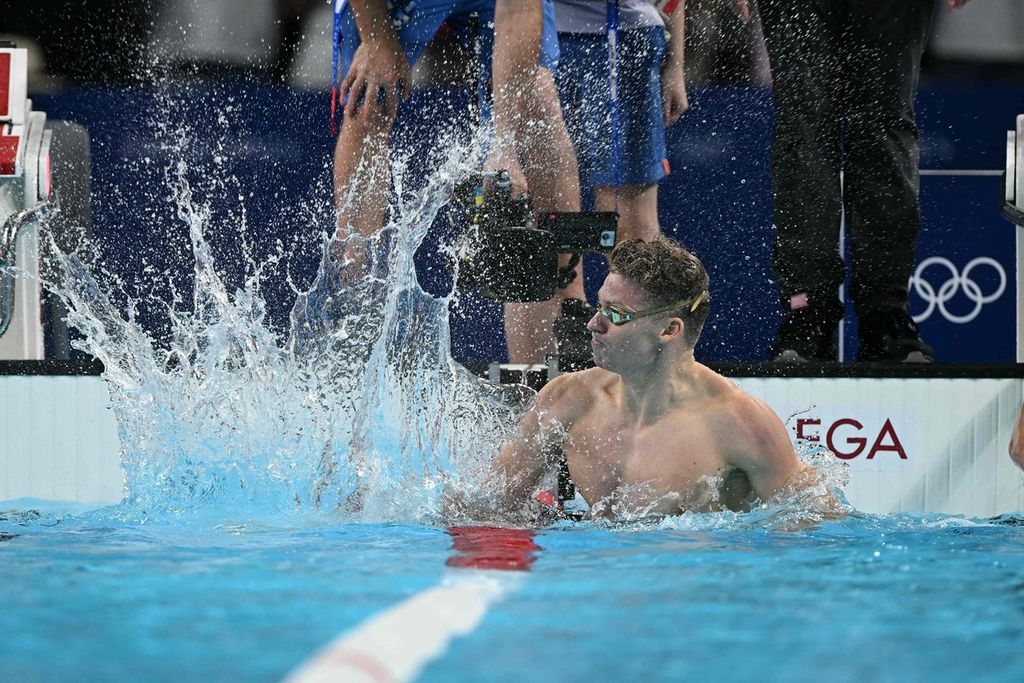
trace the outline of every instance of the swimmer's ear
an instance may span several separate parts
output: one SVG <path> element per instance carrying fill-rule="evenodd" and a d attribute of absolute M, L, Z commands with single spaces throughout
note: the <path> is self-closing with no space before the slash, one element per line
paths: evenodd
<path fill-rule="evenodd" d="M 682 319 L 678 317 L 671 317 L 668 321 L 661 334 L 661 340 L 667 342 L 675 339 L 681 336 L 684 329 L 684 323 Z"/>

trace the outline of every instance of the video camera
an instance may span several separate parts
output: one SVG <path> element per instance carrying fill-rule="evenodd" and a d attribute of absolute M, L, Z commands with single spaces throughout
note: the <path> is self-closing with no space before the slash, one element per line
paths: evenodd
<path fill-rule="evenodd" d="M 505 302 L 535 302 L 550 300 L 557 289 L 566 287 L 575 276 L 575 268 L 582 252 L 609 252 L 615 246 L 618 215 L 613 212 L 552 212 L 534 216 L 528 195 L 512 198 L 510 177 L 505 170 L 494 173 L 478 173 L 456 187 L 453 222 L 459 232 L 454 249 L 454 259 L 457 263 L 459 287 L 465 290 L 478 290 L 486 297 Z M 568 266 L 559 268 L 559 254 L 573 254 Z M 492 179 L 492 187 L 485 192 L 485 182 Z"/>

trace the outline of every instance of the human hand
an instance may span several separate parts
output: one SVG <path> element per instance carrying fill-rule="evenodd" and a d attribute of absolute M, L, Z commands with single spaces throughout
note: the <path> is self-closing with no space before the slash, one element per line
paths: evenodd
<path fill-rule="evenodd" d="M 365 123 L 379 111 L 393 118 L 397 110 L 398 98 L 406 99 L 409 95 L 411 86 L 411 66 L 397 41 L 379 40 L 368 40 L 361 43 L 356 51 L 351 65 L 341 86 L 341 94 L 346 103 L 344 113 L 346 117 L 359 116 Z"/>
<path fill-rule="evenodd" d="M 450 524 L 473 519 L 474 506 L 470 503 L 471 499 L 466 490 L 455 483 L 449 483 L 444 489 L 440 498 L 440 514 L 445 523 Z"/>
<path fill-rule="evenodd" d="M 484 171 L 490 173 L 504 170 L 508 173 L 511 184 L 511 195 L 514 200 L 526 192 L 528 188 L 525 175 L 514 151 L 508 143 L 497 143 L 490 152 L 484 164 Z"/>
<path fill-rule="evenodd" d="M 724 0 L 727 5 L 742 23 L 746 24 L 751 21 L 751 15 L 748 0 Z"/>
<path fill-rule="evenodd" d="M 948 7 L 952 9 L 959 9 L 966 5 L 969 0 L 946 0 Z"/>
<path fill-rule="evenodd" d="M 689 105 L 685 82 L 685 78 L 682 65 L 674 64 L 663 68 L 661 93 L 665 127 L 670 127 L 689 109 Z"/>
<path fill-rule="evenodd" d="M 440 498 L 439 513 L 444 523 L 448 525 L 474 523 L 495 526 L 502 526 L 506 524 L 508 515 L 502 515 L 498 506 L 496 497 L 484 493 L 478 484 L 462 481 L 449 480 L 445 485 Z"/>

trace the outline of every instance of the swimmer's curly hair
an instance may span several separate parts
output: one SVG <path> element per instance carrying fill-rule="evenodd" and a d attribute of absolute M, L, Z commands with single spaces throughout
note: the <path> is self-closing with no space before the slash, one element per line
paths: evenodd
<path fill-rule="evenodd" d="M 651 241 L 636 239 L 625 240 L 617 244 L 610 255 L 610 270 L 635 283 L 645 290 L 651 297 L 653 306 L 662 306 L 685 300 L 695 301 L 704 293 L 696 307 L 682 306 L 676 314 L 686 322 L 684 334 L 690 347 L 696 343 L 710 310 L 709 277 L 705 267 L 695 255 L 678 243 L 663 236 L 659 236 Z"/>

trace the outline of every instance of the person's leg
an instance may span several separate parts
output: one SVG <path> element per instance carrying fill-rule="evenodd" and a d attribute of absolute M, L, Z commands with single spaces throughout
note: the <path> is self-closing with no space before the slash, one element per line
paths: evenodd
<path fill-rule="evenodd" d="M 551 71 L 543 67 L 538 69 L 533 100 L 523 130 L 523 165 L 535 210 L 539 212 L 551 211 L 574 212 L 580 209 L 578 173 L 573 146 L 567 134 Z M 581 263 L 576 268 L 576 277 L 550 301 L 545 302 L 505 305 L 505 326 L 509 361 L 515 363 L 539 363 L 544 361 L 545 355 L 556 351 L 552 330 L 555 320 L 559 317 L 563 299 L 575 299 L 585 301 Z M 564 256 L 561 261 L 564 266 L 568 261 Z"/>
<path fill-rule="evenodd" d="M 580 210 L 579 174 L 575 152 L 568 134 L 553 75 L 560 58 L 553 5 L 545 0 L 540 56 L 528 110 L 517 131 L 520 158 L 536 212 L 552 211 L 575 212 Z M 505 305 L 505 327 L 509 362 L 516 363 L 542 363 L 546 355 L 557 351 L 553 328 L 562 311 L 562 301 L 585 300 L 582 263 L 575 267 L 575 276 L 568 286 L 558 291 L 550 301 L 533 303 Z M 568 257 L 561 257 L 560 262 L 564 267 L 568 262 Z"/>
<path fill-rule="evenodd" d="M 552 212 L 578 212 L 580 208 L 580 187 L 576 156 L 565 126 L 551 70 L 541 67 L 537 72 L 535 87 L 536 97 L 532 100 L 522 146 L 523 168 L 527 178 L 534 209 L 537 213 Z M 563 292 L 567 296 L 583 293 L 581 278 L 576 278 Z"/>
<path fill-rule="evenodd" d="M 838 104 L 840 95 L 839 42 L 843 1 L 837 0 L 760 0 L 759 7 L 772 73 L 775 116 L 772 161 L 775 236 L 773 254 L 773 270 L 781 291 L 784 318 L 772 356 L 778 360 L 835 360 L 835 326 L 843 313 L 836 294 L 845 274 L 839 252 L 839 233 L 841 210 Z"/>
<path fill-rule="evenodd" d="M 664 118 L 661 106 L 660 68 L 665 49 L 664 32 L 659 28 L 623 32 L 620 36 L 620 156 L 617 170 L 613 164 L 611 139 L 610 90 L 607 39 L 603 34 L 563 34 L 559 36 L 561 55 L 558 68 L 558 90 L 567 126 L 571 150 L 575 150 L 582 181 L 594 186 L 595 210 L 619 212 L 618 239 L 638 238 L 651 239 L 658 235 L 657 196 L 656 182 L 664 175 Z M 562 292 L 561 314 L 554 324 L 560 360 L 567 369 L 579 369 L 590 364 L 591 354 L 586 323 L 593 315 L 579 278 L 578 286 Z M 544 138 L 537 138 L 541 151 L 547 149 Z M 566 143 L 559 137 L 559 148 Z M 562 175 L 556 181 L 565 182 Z"/>
<path fill-rule="evenodd" d="M 907 283 L 912 272 L 917 240 L 920 231 L 918 145 L 914 108 L 920 63 L 935 5 L 929 0 L 905 0 L 896 4 L 855 0 L 852 4 L 849 34 L 849 48 L 845 50 L 845 81 L 850 84 L 844 122 L 844 177 L 846 221 L 850 233 L 853 274 L 852 294 L 860 322 L 861 360 L 903 360 L 916 351 L 922 360 L 930 360 L 931 350 L 917 336 L 916 327 L 907 315 Z"/>
<path fill-rule="evenodd" d="M 394 121 L 390 116 L 382 115 L 365 122 L 358 117 L 347 118 L 343 121 L 334 152 L 334 198 L 338 213 L 339 238 L 353 233 L 368 237 L 378 230 L 383 222 L 390 182 L 388 156 L 389 140 Z"/>
<path fill-rule="evenodd" d="M 394 113 L 380 108 L 366 119 L 359 117 L 344 117 L 334 151 L 333 185 L 339 238 L 344 239 L 355 235 L 369 238 L 383 226 L 390 187 L 390 167 L 389 158 L 390 138 L 394 123 Z M 413 64 L 429 43 L 443 21 L 454 10 L 454 0 L 423 0 L 396 34 L 409 62 Z M 341 33 L 341 63 L 343 79 L 361 42 L 350 7 L 342 14 Z M 345 257 L 354 266 L 353 273 L 365 265 L 364 240 L 347 240 Z"/>
<path fill-rule="evenodd" d="M 640 185 L 631 185 L 620 188 L 617 193 L 613 187 L 599 186 L 594 188 L 594 210 L 599 211 L 618 211 L 619 215 L 617 241 L 632 239 L 641 239 L 649 242 L 660 235 L 658 211 L 658 186 L 654 183 Z"/>
<path fill-rule="evenodd" d="M 573 103 L 579 109 L 572 115 L 582 120 L 575 128 L 573 141 L 583 162 L 585 181 L 594 186 L 594 210 L 618 212 L 618 240 L 640 239 L 652 240 L 660 233 L 657 215 L 657 181 L 666 176 L 665 117 L 662 104 L 662 62 L 665 56 L 665 32 L 660 27 L 625 31 L 620 36 L 618 83 L 618 159 L 613 158 L 607 47 L 604 36 L 573 37 L 569 48 L 580 65 L 575 70 L 586 84 Z"/>
<path fill-rule="evenodd" d="M 617 211 L 619 215 L 618 241 L 635 238 L 650 240 L 661 234 L 658 213 L 658 182 L 666 175 L 665 116 L 662 103 L 661 70 L 666 47 L 663 29 L 654 27 L 624 31 L 620 36 L 618 93 L 619 97 L 619 159 L 612 159 L 613 148 L 609 145 L 602 148 L 590 176 L 594 185 L 595 209 L 601 211 Z M 600 110 L 603 103 L 603 140 L 611 141 L 611 123 L 607 102 L 590 102 L 591 109 Z M 609 86 L 606 77 L 600 92 L 607 97 Z M 607 71 L 606 56 L 600 69 Z"/>

